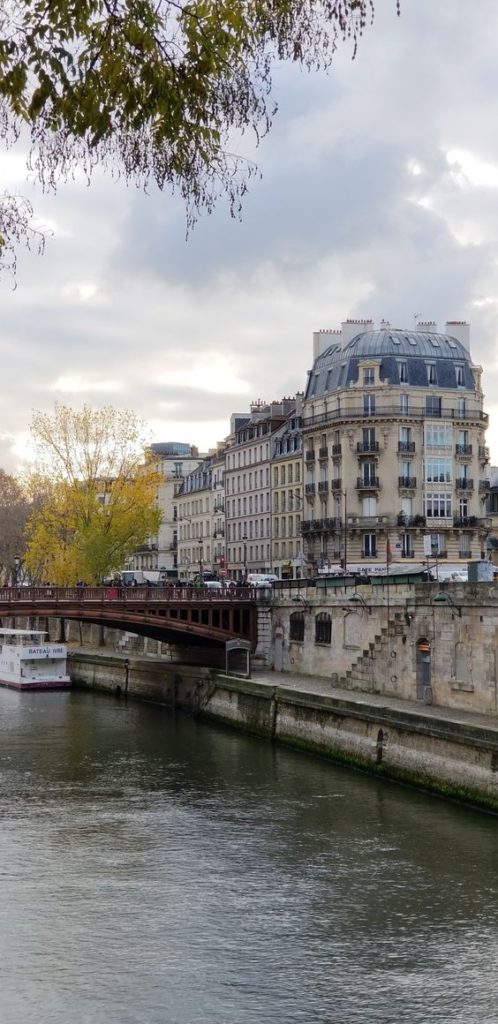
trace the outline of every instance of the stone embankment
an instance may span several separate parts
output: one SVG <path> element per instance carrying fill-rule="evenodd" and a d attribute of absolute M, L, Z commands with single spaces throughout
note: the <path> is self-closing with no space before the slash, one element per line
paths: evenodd
<path fill-rule="evenodd" d="M 164 658 L 75 648 L 70 655 L 70 674 L 77 685 L 105 691 L 118 696 L 150 701 L 199 715 L 271 740 L 335 759 L 387 778 L 391 778 L 498 811 L 498 718 L 371 694 L 361 694 L 337 688 L 324 679 L 268 672 L 258 673 L 249 680 L 225 676 L 219 669 L 168 663 Z"/>

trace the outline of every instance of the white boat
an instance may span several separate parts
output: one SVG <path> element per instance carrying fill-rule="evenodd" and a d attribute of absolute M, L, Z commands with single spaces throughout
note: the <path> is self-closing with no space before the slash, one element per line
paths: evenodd
<path fill-rule="evenodd" d="M 67 688 L 70 684 L 70 678 L 67 672 L 67 649 L 65 644 L 47 642 L 43 639 L 47 634 L 43 631 L 20 629 L 8 629 L 0 628 L 0 685 L 21 690 L 29 689 L 36 690 Z"/>

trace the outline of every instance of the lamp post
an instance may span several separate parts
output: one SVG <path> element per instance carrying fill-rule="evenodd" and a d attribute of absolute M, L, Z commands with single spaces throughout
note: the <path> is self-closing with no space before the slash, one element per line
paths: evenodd
<path fill-rule="evenodd" d="M 21 564 L 21 559 L 19 555 L 15 555 L 13 560 L 12 581 L 12 586 L 14 587 L 17 585 L 20 566 Z"/>
<path fill-rule="evenodd" d="M 201 581 L 202 583 L 203 565 L 203 543 L 202 536 L 199 540 L 199 572 Z"/>
<path fill-rule="evenodd" d="M 344 560 L 344 575 L 348 574 L 347 573 L 347 564 L 348 560 L 347 553 L 347 491 L 345 490 L 340 492 L 344 499 L 344 533 L 343 538 Z"/>
<path fill-rule="evenodd" d="M 242 538 L 243 542 L 243 552 L 244 574 L 244 583 L 246 582 L 247 578 L 247 535 L 245 531 Z"/>

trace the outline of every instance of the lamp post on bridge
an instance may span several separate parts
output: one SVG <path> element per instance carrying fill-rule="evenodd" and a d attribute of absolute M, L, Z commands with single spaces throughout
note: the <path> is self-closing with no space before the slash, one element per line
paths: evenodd
<path fill-rule="evenodd" d="M 248 572 L 247 561 L 247 541 L 248 539 L 245 530 L 242 538 L 243 542 L 243 557 L 244 573 L 243 582 L 246 583 L 247 579 Z"/>
<path fill-rule="evenodd" d="M 13 587 L 17 586 L 19 574 L 19 571 L 21 563 L 21 558 L 19 555 L 15 555 L 13 559 L 12 578 L 12 585 Z"/>

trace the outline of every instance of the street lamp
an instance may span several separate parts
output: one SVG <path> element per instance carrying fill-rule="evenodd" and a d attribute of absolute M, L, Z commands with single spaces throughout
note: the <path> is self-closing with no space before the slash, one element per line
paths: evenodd
<path fill-rule="evenodd" d="M 19 555 L 15 555 L 13 560 L 12 581 L 12 586 L 16 586 L 17 584 L 20 566 L 21 564 L 21 559 Z"/>
<path fill-rule="evenodd" d="M 242 538 L 243 542 L 243 551 L 244 573 L 244 582 L 246 582 L 247 578 L 247 539 L 247 535 L 245 531 Z"/>
<path fill-rule="evenodd" d="M 203 542 L 202 537 L 198 540 L 199 546 L 199 572 L 201 580 L 202 582 L 203 566 L 203 562 L 202 558 L 203 554 Z"/>

